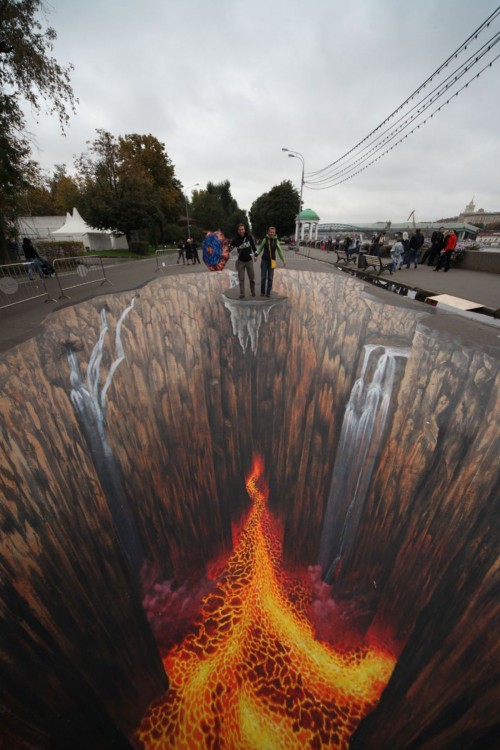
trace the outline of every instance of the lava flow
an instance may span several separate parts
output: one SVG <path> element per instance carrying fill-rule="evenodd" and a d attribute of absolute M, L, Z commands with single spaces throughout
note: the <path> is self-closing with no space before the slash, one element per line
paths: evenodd
<path fill-rule="evenodd" d="M 316 640 L 296 590 L 292 604 L 281 567 L 281 548 L 272 517 L 266 507 L 268 491 L 262 480 L 263 463 L 257 457 L 245 486 L 253 504 L 231 556 L 214 592 L 205 597 L 196 631 L 190 634 L 165 657 L 164 664 L 171 686 L 167 694 L 149 707 L 134 738 L 138 746 L 147 750 L 216 748 L 220 750 L 284 748 L 288 750 L 310 748 L 347 748 L 350 737 L 360 721 L 376 704 L 393 670 L 396 658 L 377 646 L 363 646 L 345 651 Z"/>

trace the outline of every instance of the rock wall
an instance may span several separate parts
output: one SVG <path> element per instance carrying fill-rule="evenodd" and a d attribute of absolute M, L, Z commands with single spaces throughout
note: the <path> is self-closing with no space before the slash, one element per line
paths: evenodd
<path fill-rule="evenodd" d="M 362 723 L 352 742 L 355 748 L 452 748 L 465 735 L 464 749 L 489 736 L 491 725 L 495 554 L 493 545 L 499 493 L 499 346 L 486 328 L 374 290 L 347 276 L 278 271 L 274 288 L 287 299 L 273 307 L 267 318 L 255 316 L 247 334 L 257 347 L 243 346 L 221 294 L 230 286 L 228 273 L 159 279 L 136 293 L 118 294 L 63 310 L 50 318 L 43 335 L 6 354 L 0 362 L 0 468 L 3 479 L 0 604 L 2 684 L 6 686 L 4 741 L 10 746 L 33 748 L 123 747 L 151 699 L 165 691 L 168 683 L 141 604 L 141 587 L 168 580 L 174 588 L 205 576 L 207 566 L 230 549 L 232 527 L 247 505 L 243 483 L 255 450 L 264 457 L 272 511 L 282 520 L 285 563 L 301 569 L 318 563 L 321 543 L 328 562 L 342 549 L 331 579 L 334 602 L 364 602 L 363 628 L 390 631 L 404 649 L 378 708 Z M 354 524 L 350 497 L 337 497 L 333 478 L 347 408 L 368 347 L 389 347 L 410 351 L 399 363 L 379 440 L 369 445 L 373 463 Z M 78 363 L 84 385 L 90 374 L 95 406 L 85 430 L 72 402 L 70 356 Z M 120 512 L 134 524 L 139 560 L 131 558 L 120 523 Z M 338 546 L 340 526 L 349 543 Z M 106 415 L 100 436 L 98 410 Z"/>

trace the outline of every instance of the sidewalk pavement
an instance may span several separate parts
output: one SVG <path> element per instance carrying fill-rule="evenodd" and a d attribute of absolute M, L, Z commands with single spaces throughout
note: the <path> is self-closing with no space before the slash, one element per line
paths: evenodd
<path fill-rule="evenodd" d="M 171 257 L 169 264 L 159 270 L 155 258 L 116 263 L 106 267 L 106 276 L 112 282 L 101 287 L 98 282 L 70 289 L 71 300 L 65 299 L 55 302 L 45 302 L 39 298 L 0 309 L 0 353 L 42 332 L 44 321 L 51 312 L 100 296 L 137 289 L 149 282 L 163 276 L 209 273 L 205 265 L 187 266 L 177 265 Z M 404 270 L 390 275 L 387 271 L 378 278 L 399 283 L 439 294 L 447 294 L 469 300 L 495 310 L 500 308 L 500 275 L 452 268 L 448 273 L 435 273 L 432 268 L 421 266 L 416 270 Z M 287 269 L 294 270 L 327 271 L 333 273 L 341 273 L 335 265 L 336 254 L 314 249 L 302 248 L 300 253 L 295 253 L 291 250 L 286 253 Z M 54 279 L 47 279 L 47 286 L 56 300 L 60 293 Z M 226 267 L 234 271 L 234 258 Z"/>
<path fill-rule="evenodd" d="M 435 272 L 435 268 L 420 264 L 417 269 L 411 268 L 395 272 L 391 275 L 388 271 L 383 272 L 379 278 L 385 280 L 389 280 L 433 293 L 435 295 L 446 294 L 470 301 L 491 309 L 496 310 L 500 308 L 500 274 L 471 271 L 453 267 L 447 273 L 442 270 Z M 311 248 L 301 247 L 300 255 L 327 264 L 335 264 L 337 256 L 334 251 L 329 252 Z M 349 264 L 348 269 L 357 270 L 353 264 Z M 374 272 L 369 276 L 378 276 Z M 344 267 L 342 263 L 339 267 Z"/>

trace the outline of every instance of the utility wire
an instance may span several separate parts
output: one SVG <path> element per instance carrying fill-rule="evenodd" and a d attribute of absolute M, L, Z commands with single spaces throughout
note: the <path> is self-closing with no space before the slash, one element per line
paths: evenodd
<path fill-rule="evenodd" d="M 307 181 L 307 185 L 319 184 L 329 182 L 333 179 L 352 170 L 357 164 L 364 163 L 373 153 L 377 153 L 385 144 L 390 142 L 399 134 L 419 118 L 439 99 L 449 90 L 485 56 L 489 53 L 500 40 L 500 31 L 486 43 L 486 44 L 446 78 L 444 82 L 433 89 L 429 94 L 414 105 L 407 113 L 402 115 L 393 125 L 381 133 L 361 150 L 360 155 L 354 158 L 354 154 L 332 171 L 321 177 Z M 413 112 L 412 117 L 408 116 Z M 472 59 L 473 63 L 469 64 Z"/>
<path fill-rule="evenodd" d="M 351 175 L 327 185 L 321 187 L 317 187 L 313 184 L 309 184 L 306 180 L 305 185 L 312 190 L 321 190 L 328 189 L 351 179 L 358 174 L 364 171 L 370 166 L 381 159 L 385 155 L 395 148 L 417 130 L 428 122 L 436 113 L 440 111 L 464 90 L 468 87 L 470 83 L 480 77 L 483 72 L 489 68 L 500 58 L 500 53 L 465 84 L 459 89 L 444 103 L 430 114 L 423 122 L 418 125 L 388 149 L 360 169 L 355 172 Z"/>
<path fill-rule="evenodd" d="M 398 107 L 379 125 L 357 144 L 343 155 L 323 168 L 307 174 L 306 177 L 313 177 L 321 174 L 344 159 L 356 150 L 376 133 L 385 125 L 416 96 L 455 58 L 457 58 L 460 53 L 465 50 L 470 42 L 478 37 L 500 14 L 500 5 L 439 67 L 434 73 L 433 73 Z"/>

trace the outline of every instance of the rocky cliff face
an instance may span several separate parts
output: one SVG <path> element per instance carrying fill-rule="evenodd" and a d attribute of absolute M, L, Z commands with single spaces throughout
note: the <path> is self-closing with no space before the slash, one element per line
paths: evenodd
<path fill-rule="evenodd" d="M 470 747 L 489 732 L 494 564 L 493 534 L 498 502 L 499 349 L 486 331 L 478 342 L 478 327 L 429 311 L 418 304 L 369 292 L 355 279 L 329 275 L 279 271 L 274 287 L 287 299 L 237 333 L 233 314 L 221 295 L 230 284 L 226 273 L 157 280 L 135 294 L 115 295 L 61 311 L 50 320 L 43 335 L 12 351 L 0 361 L 0 467 L 3 478 L 0 625 L 10 636 L 2 642 L 2 683 L 7 686 L 5 739 L 25 747 L 123 747 L 150 701 L 166 689 L 167 681 L 141 605 L 140 583 L 168 580 L 175 587 L 205 575 L 207 566 L 230 549 L 232 525 L 246 508 L 244 480 L 255 451 L 262 454 L 270 487 L 270 504 L 284 528 L 283 550 L 288 565 L 299 567 L 320 563 L 335 602 L 363 601 L 363 627 L 389 631 L 405 649 L 376 711 L 361 725 L 352 742 L 354 747 L 450 747 L 466 731 Z"/>

